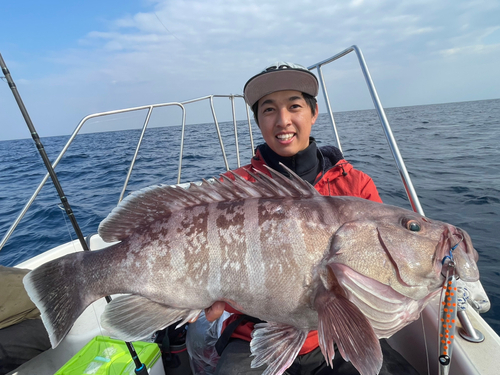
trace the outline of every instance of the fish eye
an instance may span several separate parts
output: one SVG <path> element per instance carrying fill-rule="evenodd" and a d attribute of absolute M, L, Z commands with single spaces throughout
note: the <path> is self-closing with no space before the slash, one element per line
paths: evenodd
<path fill-rule="evenodd" d="M 409 220 L 406 224 L 406 226 L 408 230 L 417 232 L 421 230 L 421 226 L 420 225 L 417 221 L 413 220 Z"/>

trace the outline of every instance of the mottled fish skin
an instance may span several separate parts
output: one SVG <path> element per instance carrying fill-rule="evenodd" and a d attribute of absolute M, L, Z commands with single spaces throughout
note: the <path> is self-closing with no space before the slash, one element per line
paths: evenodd
<path fill-rule="evenodd" d="M 468 280 L 477 280 L 479 276 L 476 265 L 477 255 L 467 234 L 451 225 L 431 220 L 408 210 L 352 197 L 324 197 L 291 172 L 291 181 L 275 173 L 272 180 L 263 175 L 255 176 L 253 183 L 237 178 L 191 186 L 187 191 L 177 187 L 157 186 L 134 193 L 118 206 L 100 226 L 99 232 L 104 241 L 122 241 L 100 251 L 71 254 L 41 266 L 25 278 L 26 289 L 40 311 L 54 347 L 62 340 L 84 308 L 97 299 L 110 294 L 129 294 L 133 296 L 114 300 L 103 315 L 103 324 L 112 332 L 126 340 L 138 339 L 181 319 L 187 320 L 216 301 L 223 300 L 244 313 L 272 323 L 262 325 L 256 332 L 255 346 L 256 363 L 269 363 L 267 374 L 281 374 L 293 360 L 307 332 L 320 328 L 320 344 L 327 361 L 331 360 L 334 344 L 338 345 L 344 358 L 351 360 L 361 374 L 376 373 L 381 367 L 381 354 L 377 337 L 388 337 L 417 318 L 427 302 L 442 287 L 441 260 L 453 245 L 464 239 L 455 250 L 458 273 Z M 277 343 L 267 344 L 268 336 L 291 332 Z M 345 331 L 336 322 L 359 328 Z M 265 354 L 273 350 L 284 355 L 271 355 L 272 361 Z M 419 231 L 410 230 L 410 223 L 418 223 Z"/>
<path fill-rule="evenodd" d="M 115 275 L 117 285 L 123 285 L 130 275 L 137 275 L 127 293 L 143 294 L 145 285 L 154 292 L 146 297 L 169 306 L 206 307 L 221 299 L 233 301 L 246 313 L 258 316 L 265 315 L 268 320 L 283 320 L 283 311 L 289 311 L 285 322 L 305 329 L 315 324 L 314 312 L 304 315 L 305 305 L 311 298 L 313 276 L 312 269 L 329 249 L 331 233 L 338 227 L 337 220 L 327 211 L 324 197 L 317 197 L 304 204 L 288 199 L 275 201 L 254 199 L 236 203 L 213 203 L 203 207 L 197 207 L 173 214 L 166 222 L 154 224 L 150 229 L 135 233 L 112 252 L 106 252 L 106 257 L 124 271 L 122 280 Z M 248 290 L 258 291 L 249 295 Z"/>

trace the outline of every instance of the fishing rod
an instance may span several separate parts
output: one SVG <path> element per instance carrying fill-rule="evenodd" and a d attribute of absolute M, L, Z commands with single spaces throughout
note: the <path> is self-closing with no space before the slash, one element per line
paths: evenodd
<path fill-rule="evenodd" d="M 81 231 L 67 198 L 63 190 L 42 143 L 21 98 L 16 86 L 5 63 L 1 54 L 0 55 L 0 64 L 3 73 L 13 94 L 22 114 L 29 129 L 31 135 L 41 156 L 47 170 L 53 182 L 65 211 L 68 216 L 83 249 L 86 251 L 90 250 Z"/>
<path fill-rule="evenodd" d="M 18 105 L 27 125 L 31 135 L 39 152 L 55 187 L 65 211 L 68 216 L 84 251 L 90 251 L 90 250 L 75 217 L 68 200 L 64 192 L 53 167 L 50 161 L 38 134 L 33 124 L 26 108 L 24 104 L 2 56 L 0 52 L 0 66 L 5 77 Z M 138 375 L 149 375 L 146 366 L 142 364 L 132 344 L 133 343 L 125 342 L 134 362 L 136 368 L 134 372 Z M 106 296 L 106 300 L 109 304 L 111 300 L 111 296 Z"/>

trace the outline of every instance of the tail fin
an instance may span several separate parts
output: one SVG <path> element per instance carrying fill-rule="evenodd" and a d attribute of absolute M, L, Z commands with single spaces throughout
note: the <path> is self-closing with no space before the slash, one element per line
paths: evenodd
<path fill-rule="evenodd" d="M 30 298 L 41 312 L 42 320 L 48 333 L 52 348 L 55 348 L 64 338 L 70 330 L 77 318 L 82 314 L 85 309 L 92 301 L 88 299 L 81 298 L 79 285 L 81 282 L 76 274 L 80 258 L 84 254 L 78 253 L 67 255 L 63 257 L 44 264 L 27 274 L 23 279 L 24 286 Z"/>

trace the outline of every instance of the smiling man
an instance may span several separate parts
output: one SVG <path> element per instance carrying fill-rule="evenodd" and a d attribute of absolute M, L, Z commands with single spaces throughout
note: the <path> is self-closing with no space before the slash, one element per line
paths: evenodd
<path fill-rule="evenodd" d="M 310 136 L 312 128 L 318 116 L 318 107 L 316 99 L 318 92 L 318 82 L 316 76 L 301 65 L 283 62 L 278 62 L 251 78 L 244 87 L 245 100 L 252 109 L 255 120 L 261 130 L 265 143 L 257 147 L 256 154 L 249 164 L 232 172 L 248 179 L 247 171 L 259 170 L 270 175 L 264 164 L 286 175 L 288 173 L 280 166 L 281 162 L 311 184 L 323 195 L 346 196 L 355 196 L 381 202 L 377 189 L 371 178 L 362 172 L 353 168 L 344 158 L 340 150 L 332 146 L 317 147 L 315 139 Z"/>
<path fill-rule="evenodd" d="M 234 178 L 231 173 L 236 173 L 246 179 L 253 179 L 248 172 L 260 171 L 271 176 L 265 165 L 289 176 L 280 163 L 284 164 L 302 178 L 312 184 L 321 195 L 353 196 L 381 202 L 376 186 L 370 177 L 362 172 L 353 168 L 344 158 L 340 150 L 332 146 L 317 147 L 315 139 L 310 136 L 312 128 L 318 116 L 318 107 L 316 99 L 318 92 L 318 82 L 315 75 L 302 66 L 279 61 L 251 78 L 244 87 L 245 102 L 251 107 L 265 143 L 257 147 L 255 155 L 249 164 L 227 174 L 228 177 Z M 233 313 L 224 323 L 224 330 L 216 345 L 216 349 L 221 356 L 215 371 L 216 375 L 235 374 L 261 374 L 267 366 L 251 369 L 250 344 L 253 327 L 260 320 L 242 314 L 223 302 L 217 302 L 204 312 L 208 321 L 213 321 L 221 316 L 224 310 Z M 359 374 L 350 362 L 345 362 L 340 355 L 336 352 L 333 369 L 328 366 L 319 347 L 317 331 L 311 331 L 297 357 L 291 367 L 287 369 L 286 374 L 332 375 L 337 374 Z M 418 374 L 397 352 L 389 346 L 385 340 L 381 340 L 384 361 L 380 374 Z"/>

